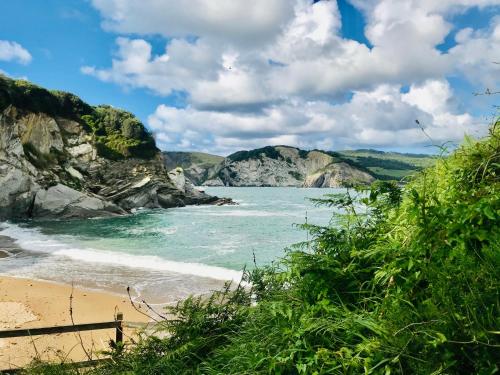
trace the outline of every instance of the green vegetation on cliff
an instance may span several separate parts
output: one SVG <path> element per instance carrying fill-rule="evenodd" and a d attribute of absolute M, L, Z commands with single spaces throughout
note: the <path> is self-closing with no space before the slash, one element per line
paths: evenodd
<path fill-rule="evenodd" d="M 195 165 L 199 166 L 203 168 L 212 168 L 216 166 L 221 163 L 224 159 L 224 157 L 216 155 L 200 152 L 181 152 L 169 151 L 164 153 L 166 160 L 167 168 L 172 169 L 179 167 L 187 169 Z"/>
<path fill-rule="evenodd" d="M 81 116 L 92 112 L 92 107 L 73 94 L 55 90 L 51 91 L 45 89 L 25 80 L 16 80 L 8 78 L 0 74 L 0 112 L 10 105 L 20 109 L 37 113 L 41 112 L 53 116 L 58 116 L 65 117 L 77 120 Z"/>
<path fill-rule="evenodd" d="M 370 149 L 366 150 L 361 149 L 357 150 L 339 151 L 337 154 L 341 157 L 349 160 L 365 168 L 378 179 L 383 180 L 399 180 L 412 175 L 421 170 L 432 165 L 435 161 L 436 157 L 432 155 L 420 154 L 411 154 L 391 152 L 384 152 Z"/>
<path fill-rule="evenodd" d="M 282 158 L 281 154 L 276 148 L 276 146 L 267 146 L 265 147 L 248 151 L 247 150 L 239 151 L 228 156 L 227 158 L 234 162 L 242 161 L 249 159 L 260 159 L 263 157 L 267 157 L 271 159 L 277 159 Z"/>
<path fill-rule="evenodd" d="M 48 90 L 24 80 L 16 80 L 0 75 L 0 112 L 11 105 L 22 111 L 38 113 L 44 113 L 50 116 L 67 118 L 78 122 L 88 131 L 95 135 L 96 146 L 101 156 L 113 159 L 128 157 L 151 158 L 158 152 L 152 135 L 136 117 L 131 113 L 108 106 L 90 106 L 73 94 L 54 90 Z"/>
<path fill-rule="evenodd" d="M 102 156 L 112 159 L 118 159 L 124 157 L 132 157 L 151 158 L 158 152 L 153 137 L 139 120 L 132 113 L 122 110 L 116 109 L 110 106 L 101 105 L 93 108 L 92 113 L 80 117 L 91 130 L 95 137 L 96 145 L 99 152 Z"/>
<path fill-rule="evenodd" d="M 370 174 L 380 180 L 401 180 L 416 173 L 424 168 L 432 165 L 436 159 L 436 156 L 421 154 L 407 154 L 392 152 L 385 152 L 374 150 L 360 150 L 338 151 L 339 152 L 319 150 L 313 150 L 314 151 L 326 154 L 334 158 L 334 162 L 344 162 L 352 166 Z M 239 151 L 228 156 L 228 159 L 235 162 L 251 159 L 259 159 L 266 157 L 273 159 L 279 159 L 283 157 L 277 149 L 277 147 L 290 147 L 288 146 L 269 146 L 261 148 L 247 151 Z M 299 157 L 303 159 L 307 158 L 310 152 L 305 150 L 297 149 L 299 153 Z"/>

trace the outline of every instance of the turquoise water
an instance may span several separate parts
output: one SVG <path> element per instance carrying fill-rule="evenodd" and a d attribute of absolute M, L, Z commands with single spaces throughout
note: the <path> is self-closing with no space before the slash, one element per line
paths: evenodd
<path fill-rule="evenodd" d="M 193 206 L 164 210 L 143 210 L 129 216 L 109 219 L 45 222 L 8 223 L 0 224 L 0 235 L 6 235 L 16 239 L 23 252 L 0 262 L 0 273 L 63 282 L 71 282 L 98 289 L 122 290 L 127 285 L 132 285 L 137 294 L 159 296 L 151 290 L 161 285 L 163 298 L 170 296 L 181 297 L 192 292 L 201 293 L 220 284 L 225 280 L 238 280 L 243 267 L 253 268 L 253 253 L 258 265 L 268 264 L 283 255 L 286 247 L 307 239 L 307 234 L 295 226 L 305 221 L 307 215 L 308 223 L 327 224 L 332 216 L 332 208 L 316 207 L 308 199 L 343 190 L 339 189 L 258 188 L 205 188 L 206 193 L 232 198 L 237 202 L 237 206 Z"/>

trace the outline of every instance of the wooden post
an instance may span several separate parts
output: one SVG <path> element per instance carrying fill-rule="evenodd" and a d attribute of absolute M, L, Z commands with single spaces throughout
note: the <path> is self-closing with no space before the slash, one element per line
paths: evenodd
<path fill-rule="evenodd" d="M 117 324 L 116 329 L 116 337 L 115 341 L 118 346 L 121 343 L 123 343 L 123 324 L 122 326 L 123 318 L 123 313 L 119 312 L 117 312 L 116 317 Z"/>

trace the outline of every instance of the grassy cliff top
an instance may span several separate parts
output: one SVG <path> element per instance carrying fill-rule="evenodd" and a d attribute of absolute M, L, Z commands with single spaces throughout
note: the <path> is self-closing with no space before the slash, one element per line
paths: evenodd
<path fill-rule="evenodd" d="M 355 163 L 362 166 L 370 171 L 377 179 L 384 180 L 400 180 L 421 170 L 434 164 L 437 159 L 435 155 L 417 154 L 390 152 L 386 152 L 368 149 L 361 149 L 359 150 L 349 150 L 336 152 L 341 157 L 350 160 Z"/>
<path fill-rule="evenodd" d="M 66 92 L 54 90 L 48 90 L 25 80 L 18 80 L 12 79 L 0 74 L 0 111 L 2 111 L 10 105 L 12 105 L 20 109 L 37 113 L 44 113 L 53 116 L 58 116 L 71 118 L 77 120 L 83 115 L 93 113 L 93 108 L 75 95 Z"/>
<path fill-rule="evenodd" d="M 200 152 L 167 151 L 169 152 L 164 152 L 164 154 L 167 158 L 167 163 L 169 160 L 173 168 L 180 166 L 186 169 L 193 165 L 198 165 L 205 166 L 209 167 L 214 166 L 220 163 L 224 160 L 224 157 L 217 155 Z"/>

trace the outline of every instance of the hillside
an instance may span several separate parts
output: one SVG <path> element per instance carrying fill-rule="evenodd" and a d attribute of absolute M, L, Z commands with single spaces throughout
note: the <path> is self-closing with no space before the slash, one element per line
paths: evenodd
<path fill-rule="evenodd" d="M 407 154 L 369 150 L 340 151 L 336 152 L 317 150 L 307 151 L 287 146 L 269 146 L 259 149 L 239 151 L 224 158 L 209 154 L 190 152 L 164 152 L 166 164 L 169 169 L 179 166 L 185 170 L 187 176 L 197 185 L 222 186 L 286 186 L 329 187 L 344 186 L 359 183 L 370 183 L 373 179 L 386 180 L 401 180 L 417 172 L 423 168 L 432 165 L 435 160 L 433 156 L 417 154 Z"/>
<path fill-rule="evenodd" d="M 189 184 L 178 184 L 182 180 L 174 173 L 170 176 L 151 134 L 137 118 L 128 112 L 108 106 L 90 106 L 75 95 L 59 91 L 50 91 L 26 81 L 10 79 L 0 75 L 0 187 L 0 218 L 17 218 L 36 217 L 53 218 L 107 216 L 124 214 L 135 208 L 144 207 L 170 207 L 193 203 L 209 202 L 217 199 L 198 192 Z"/>
<path fill-rule="evenodd" d="M 369 173 L 348 160 L 341 159 L 331 154 L 316 150 L 306 151 L 287 146 L 270 146 L 249 151 L 241 151 L 228 156 L 216 169 L 212 175 L 202 184 L 210 186 L 282 186 L 305 187 L 337 187 L 371 183 L 374 179 Z"/>
<path fill-rule="evenodd" d="M 413 154 L 390 152 L 386 152 L 368 149 L 339 151 L 338 154 L 368 169 L 377 179 L 386 180 L 400 180 L 421 170 L 434 164 L 436 157 L 432 155 L 422 154 Z"/>

